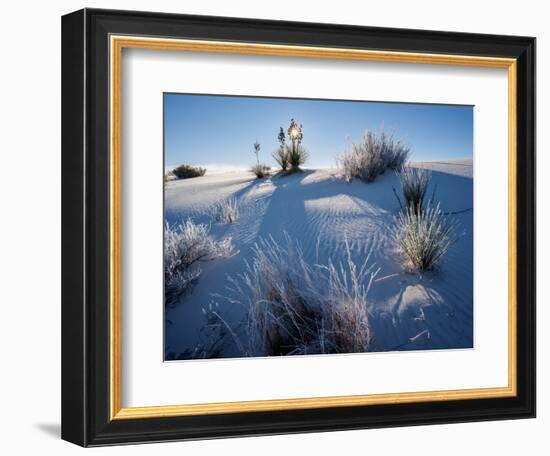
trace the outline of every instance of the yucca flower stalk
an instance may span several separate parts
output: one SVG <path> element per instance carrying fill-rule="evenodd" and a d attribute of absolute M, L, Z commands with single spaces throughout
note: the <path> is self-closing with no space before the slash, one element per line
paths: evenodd
<path fill-rule="evenodd" d="M 280 144 L 278 148 L 274 151 L 272 155 L 274 159 L 279 165 L 282 171 L 296 172 L 300 171 L 300 166 L 304 164 L 307 161 L 308 155 L 307 151 L 301 143 L 303 139 L 303 125 L 296 122 L 294 118 L 292 118 L 287 131 L 289 142 L 287 145 L 285 133 L 282 127 L 280 127 L 278 138 Z"/>
<path fill-rule="evenodd" d="M 254 144 L 254 152 L 256 156 L 257 160 L 257 164 L 259 167 L 260 162 L 259 161 L 259 154 L 261 147 L 257 140 Z"/>

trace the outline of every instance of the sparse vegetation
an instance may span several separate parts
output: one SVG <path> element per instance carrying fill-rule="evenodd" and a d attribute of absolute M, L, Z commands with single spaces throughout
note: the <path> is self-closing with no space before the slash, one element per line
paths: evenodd
<path fill-rule="evenodd" d="M 309 155 L 307 151 L 301 144 L 297 143 L 292 143 L 288 151 L 288 156 L 290 168 L 289 172 L 301 172 L 301 166 L 306 163 Z"/>
<path fill-rule="evenodd" d="M 288 130 L 288 143 L 283 129 L 281 126 L 278 136 L 278 140 L 280 144 L 277 150 L 272 155 L 281 168 L 281 171 L 293 173 L 294 172 L 301 172 L 301 166 L 306 163 L 308 157 L 308 153 L 304 146 L 301 144 L 303 139 L 303 126 L 298 124 L 292 117 Z"/>
<path fill-rule="evenodd" d="M 277 144 L 264 138 L 260 122 L 247 122 L 232 140 L 229 126 L 217 132 L 228 137 L 227 152 L 233 155 L 220 159 L 215 153 L 208 167 L 209 178 L 166 184 L 172 180 L 204 176 L 206 169 L 185 164 L 165 173 L 165 221 L 178 216 L 187 221 L 176 226 L 165 224 L 164 240 L 165 352 L 166 360 L 325 354 L 468 347 L 474 334 L 470 323 L 472 287 L 471 251 L 473 223 L 473 169 L 469 159 L 446 161 L 446 145 L 442 140 L 439 161 L 422 165 L 441 172 L 412 167 L 408 162 L 412 150 L 405 142 L 382 130 L 366 131 L 337 158 L 338 171 L 324 166 L 334 136 L 340 136 L 347 124 L 344 117 L 314 139 L 328 149 L 314 154 L 305 174 L 300 174 L 309 157 L 303 142 L 303 127 L 293 118 L 279 130 Z M 187 163 L 199 163 L 212 146 L 206 142 L 186 159 Z M 457 245 L 459 226 L 464 226 L 469 236 Z M 442 187 L 442 210 L 435 200 L 437 183 Z M 240 247 L 243 255 L 228 261 L 217 261 L 237 254 Z M 342 176 L 349 182 L 355 179 L 374 184 L 346 183 Z M 243 135 L 249 137 L 244 147 L 238 145 Z M 447 309 L 450 301 L 459 318 Z M 372 262 L 371 251 L 383 272 Z M 444 177 L 447 172 L 465 177 Z M 399 211 L 390 191 L 399 200 Z M 447 267 L 450 273 L 436 274 Z M 307 135 L 306 144 L 314 144 Z"/>
<path fill-rule="evenodd" d="M 407 208 L 412 207 L 414 211 L 422 210 L 431 178 L 431 171 L 421 168 L 417 168 L 406 166 L 398 170 L 397 174 L 400 182 L 404 204 L 402 204 L 400 198 L 398 197 L 399 202 L 401 206 Z"/>
<path fill-rule="evenodd" d="M 196 167 L 189 165 L 184 164 L 179 166 L 172 170 L 172 174 L 178 179 L 183 179 L 203 176 L 206 172 L 206 168 Z"/>
<path fill-rule="evenodd" d="M 251 166 L 250 171 L 255 174 L 258 179 L 265 178 L 263 177 L 269 176 L 271 168 L 266 164 L 260 163 L 259 158 L 259 153 L 261 149 L 260 145 L 257 140 L 254 144 L 254 152 L 256 156 L 257 162 L 255 165 Z"/>
<path fill-rule="evenodd" d="M 191 287 L 201 274 L 199 263 L 220 258 L 227 258 L 235 253 L 231 238 L 227 237 L 220 241 L 216 241 L 210 236 L 208 227 L 203 224 L 195 224 L 190 219 L 175 227 L 170 227 L 166 222 L 164 233 L 164 268 L 166 304 L 171 304 L 182 294 Z"/>
<path fill-rule="evenodd" d="M 286 172 L 289 167 L 289 156 L 288 151 L 286 147 L 286 145 L 282 146 L 281 146 L 274 152 L 273 152 L 272 156 L 277 163 L 281 168 L 282 172 Z"/>
<path fill-rule="evenodd" d="M 216 222 L 223 223 L 234 223 L 238 219 L 239 215 L 239 209 L 237 199 L 233 197 L 223 199 L 214 205 L 212 212 L 213 217 Z"/>
<path fill-rule="evenodd" d="M 271 168 L 267 165 L 263 164 L 256 164 L 251 167 L 250 170 L 259 179 L 266 177 L 270 175 Z"/>
<path fill-rule="evenodd" d="M 439 204 L 433 208 L 429 205 L 425 208 L 415 207 L 411 204 L 397 215 L 393 232 L 394 238 L 406 261 L 406 268 L 410 271 L 422 272 L 432 270 L 436 267 L 452 245 L 458 240 L 457 229 L 457 224 L 442 213 Z"/>
<path fill-rule="evenodd" d="M 362 140 L 358 143 L 351 143 L 351 149 L 338 156 L 337 163 L 348 183 L 355 178 L 368 182 L 372 182 L 387 169 L 398 169 L 404 165 L 410 153 L 410 149 L 404 145 L 401 141 L 395 141 L 392 136 L 382 132 L 378 133 L 366 131 L 363 136 Z"/>
<path fill-rule="evenodd" d="M 232 303 L 244 303 L 247 308 L 244 343 L 238 336 L 235 340 L 243 353 L 248 356 L 365 352 L 369 350 L 372 339 L 367 302 L 368 293 L 377 271 L 369 264 L 369 258 L 359 267 L 352 261 L 349 246 L 346 241 L 346 261 L 335 265 L 329 260 L 327 264 L 311 266 L 306 261 L 299 245 L 286 236 L 286 247 L 280 246 L 273 238 L 260 240 L 254 247 L 254 259 L 242 276 L 230 279 L 236 296 Z"/>
<path fill-rule="evenodd" d="M 392 170 L 398 170 L 402 168 L 407 163 L 411 150 L 410 148 L 401 141 L 395 141 L 395 142 L 391 139 L 389 145 L 386 150 L 385 155 L 386 155 L 387 167 Z"/>
<path fill-rule="evenodd" d="M 261 145 L 260 145 L 257 140 L 254 144 L 254 152 L 256 156 L 257 160 L 257 165 L 259 165 L 259 153 L 261 149 Z"/>

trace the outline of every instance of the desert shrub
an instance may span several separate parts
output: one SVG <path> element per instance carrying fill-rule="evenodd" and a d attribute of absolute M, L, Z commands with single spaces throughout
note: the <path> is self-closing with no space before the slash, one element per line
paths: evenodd
<path fill-rule="evenodd" d="M 412 207 L 414 211 L 416 211 L 423 208 L 426 195 L 431 178 L 431 173 L 429 170 L 421 168 L 415 168 L 408 166 L 402 168 L 397 172 L 401 187 L 405 208 Z"/>
<path fill-rule="evenodd" d="M 356 151 L 354 147 L 352 146 L 351 150 L 345 152 L 338 156 L 337 161 L 337 166 L 347 182 L 351 182 L 355 178 L 360 176 L 360 171 L 361 167 L 360 162 L 360 155 Z"/>
<path fill-rule="evenodd" d="M 237 338 L 238 344 L 245 355 L 253 356 L 337 353 L 364 352 L 369 350 L 372 339 L 367 302 L 368 293 L 377 271 L 368 265 L 369 258 L 358 268 L 353 261 L 346 241 L 346 261 L 335 265 L 329 260 L 327 264 L 311 266 L 306 261 L 299 245 L 286 236 L 286 246 L 280 246 L 273 238 L 260 240 L 254 247 L 254 259 L 247 267 L 246 272 L 236 278 L 230 278 L 233 291 L 238 297 L 231 302 L 246 304 L 245 344 Z"/>
<path fill-rule="evenodd" d="M 239 215 L 239 209 L 237 200 L 233 197 L 229 197 L 231 198 L 226 198 L 219 201 L 215 204 L 212 210 L 212 215 L 215 221 L 221 223 L 233 223 L 238 219 Z"/>
<path fill-rule="evenodd" d="M 196 167 L 184 164 L 177 167 L 172 170 L 173 175 L 178 179 L 183 179 L 202 176 L 206 174 L 206 168 Z"/>
<path fill-rule="evenodd" d="M 458 238 L 457 231 L 457 224 L 441 212 L 439 205 L 433 207 L 429 205 L 425 208 L 415 207 L 411 205 L 397 215 L 393 232 L 393 236 L 400 250 L 405 257 L 407 270 L 421 272 L 434 269 Z"/>
<path fill-rule="evenodd" d="M 375 133 L 366 131 L 360 143 L 352 143 L 350 150 L 345 152 L 339 157 L 338 162 L 340 168 L 345 177 L 348 182 L 356 178 L 369 182 L 375 181 L 376 177 L 384 172 L 386 168 L 386 159 L 383 144 Z"/>
<path fill-rule="evenodd" d="M 362 140 L 358 143 L 352 143 L 350 149 L 339 156 L 337 160 L 337 164 L 345 178 L 349 182 L 355 178 L 368 182 L 374 181 L 376 177 L 384 173 L 386 169 L 400 169 L 406 162 L 411 150 L 400 141 L 394 141 L 393 137 L 382 131 L 379 133 L 368 131 L 363 134 Z"/>
<path fill-rule="evenodd" d="M 297 142 L 293 142 L 288 148 L 288 159 L 290 167 L 290 171 L 293 172 L 300 171 L 300 167 L 307 162 L 308 156 L 308 152 L 301 144 Z"/>
<path fill-rule="evenodd" d="M 265 178 L 263 177 L 269 176 L 270 172 L 270 167 L 264 164 L 256 164 L 251 167 L 250 171 L 255 174 L 258 179 Z"/>
<path fill-rule="evenodd" d="M 164 270 L 166 303 L 169 304 L 191 287 L 201 274 L 199 263 L 220 258 L 226 258 L 234 254 L 234 248 L 230 236 L 218 242 L 210 236 L 208 227 L 203 224 L 196 224 L 188 219 L 186 222 L 175 227 L 171 227 L 166 222 L 164 233 Z"/>
<path fill-rule="evenodd" d="M 386 159 L 387 167 L 392 170 L 398 170 L 402 168 L 406 164 L 410 154 L 410 148 L 400 141 L 391 141 L 391 147 L 387 148 L 385 153 Z"/>
<path fill-rule="evenodd" d="M 290 165 L 290 159 L 288 151 L 286 144 L 281 144 L 277 149 L 272 155 L 273 158 L 280 167 L 283 172 L 287 171 Z"/>

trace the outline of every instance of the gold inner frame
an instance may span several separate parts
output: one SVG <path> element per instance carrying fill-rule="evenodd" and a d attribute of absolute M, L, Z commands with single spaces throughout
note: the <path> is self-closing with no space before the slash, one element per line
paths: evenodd
<path fill-rule="evenodd" d="M 110 304 L 110 419 L 131 419 L 264 411 L 288 410 L 416 402 L 511 397 L 517 395 L 517 340 L 516 329 L 517 307 L 517 197 L 516 193 L 517 171 L 517 143 L 516 139 L 517 117 L 517 59 L 476 56 L 398 52 L 248 43 L 124 36 L 111 35 L 110 41 Z M 279 56 L 325 59 L 354 60 L 495 68 L 507 69 L 508 77 L 508 252 L 508 385 L 504 387 L 361 395 L 286 399 L 138 407 L 122 407 L 122 335 L 122 259 L 121 250 L 122 220 L 121 139 L 122 51 L 126 48 L 150 49 L 168 51 L 182 51 Z"/>

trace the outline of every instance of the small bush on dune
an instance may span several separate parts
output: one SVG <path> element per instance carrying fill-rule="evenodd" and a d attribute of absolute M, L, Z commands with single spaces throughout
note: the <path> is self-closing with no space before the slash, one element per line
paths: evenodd
<path fill-rule="evenodd" d="M 213 217 L 216 222 L 223 223 L 234 223 L 238 219 L 239 215 L 239 209 L 237 200 L 233 197 L 227 198 L 220 201 L 214 205 L 212 212 Z"/>
<path fill-rule="evenodd" d="M 196 224 L 188 219 L 186 222 L 175 227 L 170 227 L 166 222 L 164 233 L 164 270 L 166 303 L 170 304 L 189 288 L 199 277 L 201 273 L 199 263 L 220 258 L 226 258 L 234 254 L 234 250 L 231 238 L 227 237 L 220 241 L 216 241 L 210 236 L 208 226 L 201 224 Z"/>
<path fill-rule="evenodd" d="M 255 174 L 258 179 L 260 179 L 269 176 L 271 168 L 268 166 L 264 164 L 256 164 L 251 167 L 250 171 Z"/>
<path fill-rule="evenodd" d="M 377 133 L 368 131 L 363 134 L 362 140 L 358 143 L 352 143 L 350 149 L 338 157 L 337 163 L 342 173 L 348 182 L 356 178 L 368 182 L 372 182 L 387 169 L 397 169 L 403 166 L 407 159 L 411 150 L 399 141 L 394 141 L 393 137 L 383 132 Z"/>
<path fill-rule="evenodd" d="M 411 205 L 397 215 L 393 231 L 393 235 L 396 242 L 407 262 L 406 268 L 411 271 L 422 272 L 434 269 L 451 247 L 458 239 L 456 232 L 457 225 L 443 214 L 439 206 L 434 207 L 428 206 L 423 209 Z"/>
<path fill-rule="evenodd" d="M 230 279 L 238 298 L 232 302 L 244 303 L 248 309 L 245 330 L 245 343 L 237 341 L 244 354 L 252 356 L 364 352 L 369 350 L 372 338 L 367 307 L 367 297 L 373 279 L 376 274 L 372 266 L 368 266 L 369 257 L 360 268 L 353 263 L 347 243 L 346 248 L 347 260 L 335 266 L 330 260 L 327 265 L 310 266 L 305 260 L 301 248 L 286 235 L 286 247 L 282 246 L 272 239 L 259 241 L 254 248 L 255 257 L 252 263 L 247 265 L 247 271 L 235 279 Z"/>
<path fill-rule="evenodd" d="M 431 173 L 429 170 L 420 168 L 415 168 L 408 166 L 402 168 L 397 172 L 399 179 L 404 200 L 404 204 L 405 208 L 412 207 L 414 211 L 421 210 L 423 207 L 428 188 L 431 178 Z M 398 197 L 400 203 L 401 205 L 401 201 Z"/>
<path fill-rule="evenodd" d="M 366 132 L 363 136 L 361 143 L 351 143 L 351 149 L 340 156 L 338 161 L 341 169 L 345 177 L 348 182 L 356 178 L 369 182 L 375 181 L 376 177 L 384 172 L 386 167 L 386 160 L 383 154 L 383 150 L 377 136 L 371 132 Z"/>
<path fill-rule="evenodd" d="M 258 179 L 268 176 L 270 172 L 270 167 L 264 164 L 259 162 L 259 153 L 261 149 L 261 145 L 257 140 L 254 144 L 254 154 L 256 155 L 257 163 L 250 168 L 250 171 L 255 174 Z"/>
<path fill-rule="evenodd" d="M 387 167 L 392 170 L 398 170 L 402 168 L 406 164 L 410 154 L 410 148 L 408 147 L 400 141 L 394 142 L 392 140 L 392 146 L 388 149 L 386 154 L 387 158 Z"/>
<path fill-rule="evenodd" d="M 205 175 L 206 171 L 205 168 L 190 166 L 192 165 L 187 165 L 183 164 L 172 170 L 172 174 L 178 179 L 183 179 L 195 177 L 199 177 Z"/>
<path fill-rule="evenodd" d="M 371 147 L 369 136 L 365 136 L 362 143 L 352 143 L 350 151 L 346 152 L 339 157 L 338 163 L 347 181 L 351 182 L 355 177 L 367 182 L 372 182 L 385 168 L 384 159 L 377 147 Z"/>

